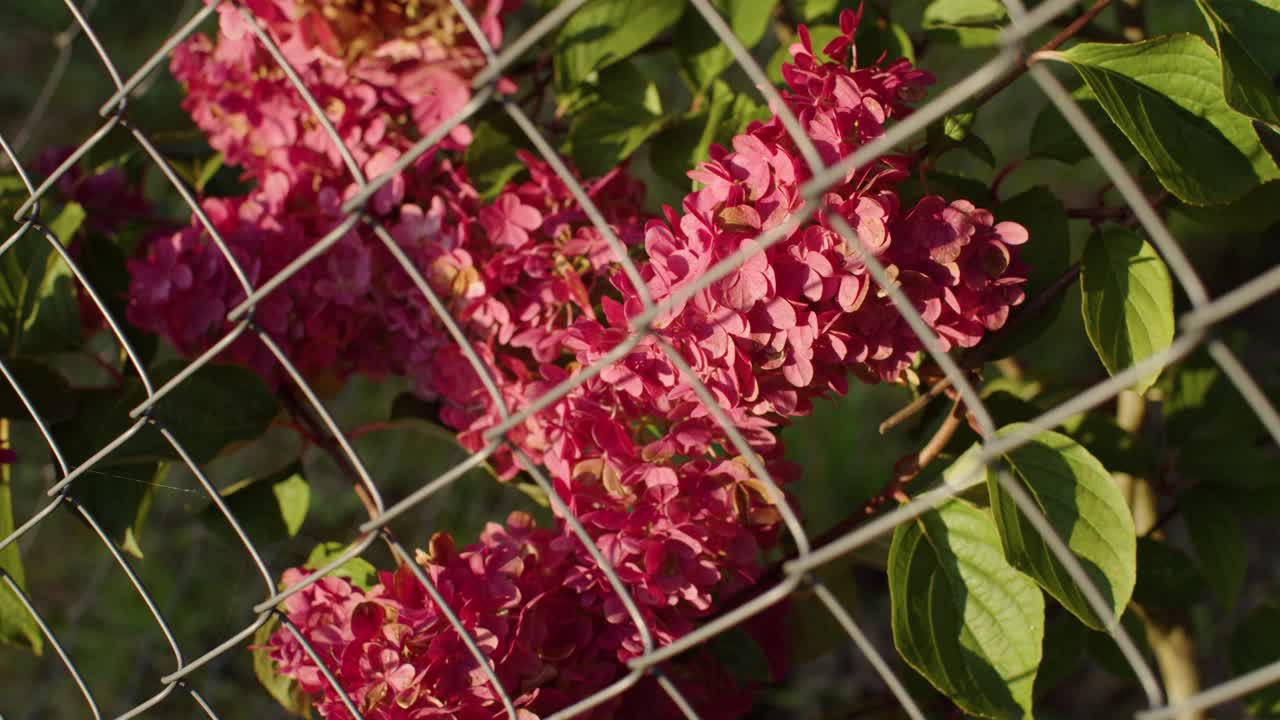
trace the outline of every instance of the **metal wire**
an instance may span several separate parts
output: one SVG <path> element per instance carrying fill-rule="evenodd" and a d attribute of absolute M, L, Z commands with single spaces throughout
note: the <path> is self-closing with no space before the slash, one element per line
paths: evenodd
<path fill-rule="evenodd" d="M 88 0 L 82 9 L 65 0 L 71 22 L 48 82 L 12 147 L 0 134 L 0 158 L 18 172 L 29 195 L 14 216 L 20 227 L 0 245 L 2 255 L 30 232 L 44 237 L 98 308 L 145 389 L 146 398 L 130 412 L 136 422 L 79 463 L 69 464 L 34 402 L 2 359 L 0 372 L 25 407 L 55 459 L 60 478 L 48 491 L 52 500 L 0 540 L 0 550 L 35 529 L 60 505 L 74 509 L 122 570 L 172 650 L 176 669 L 156 680 L 154 694 L 118 717 L 138 717 L 180 688 L 190 694 L 198 711 L 213 719 L 218 715 L 191 683 L 192 672 L 243 647 L 245 640 L 275 615 L 309 652 L 352 716 L 361 717 L 356 705 L 304 636 L 279 610 L 281 602 L 364 553 L 392 520 L 423 503 L 507 446 L 544 492 L 593 559 L 636 627 L 645 651 L 629 663 L 630 672 L 607 687 L 556 713 L 554 718 L 573 718 L 619 695 L 650 674 L 688 719 L 700 716 L 659 666 L 808 586 L 913 720 L 925 717 L 901 679 L 830 590 L 812 578 L 813 571 L 893 531 L 976 484 L 1003 455 L 1072 416 L 1111 400 L 1141 377 L 1181 360 L 1202 344 L 1279 444 L 1280 415 L 1235 355 L 1208 331 L 1280 289 L 1280 266 L 1215 299 L 1211 297 L 1173 236 L 1113 151 L 1053 75 L 1034 64 L 1027 74 L 1078 134 L 1133 211 L 1192 305 L 1180 322 L 1181 333 L 1169 347 L 1058 405 L 1014 432 L 998 435 L 993 419 L 964 372 L 940 347 L 914 306 L 891 281 L 871 253 L 863 253 L 869 271 L 954 386 L 982 431 L 983 443 L 973 465 L 954 480 L 819 546 L 813 546 L 797 513 L 734 424 L 678 352 L 663 342 L 660 347 L 772 496 L 797 550 L 775 585 L 665 646 L 657 645 L 634 598 L 540 468 L 506 437 L 510 431 L 592 378 L 649 336 L 651 322 L 786 236 L 818 211 L 820 195 L 849 174 L 913 137 L 997 81 L 1020 62 L 1027 38 L 1076 4 L 1071 0 L 1049 0 L 1028 11 L 1019 0 L 1005 0 L 1011 21 L 993 58 L 843 161 L 826 168 L 809 139 L 715 7 L 706 0 L 688 0 L 776 110 L 814 174 L 802 189 L 804 205 L 786 222 L 764 233 L 659 304 L 655 303 L 626 249 L 535 123 L 516 104 L 497 96 L 496 81 L 528 50 L 561 26 L 586 0 L 561 1 L 512 42 L 496 52 L 465 2 L 451 1 L 487 61 L 472 83 L 473 97 L 461 110 L 417 143 L 380 177 L 366 178 L 350 150 L 269 33 L 245 6 L 234 7 L 301 97 L 359 189 L 343 203 L 344 221 L 276 274 L 255 287 L 189 189 L 138 125 L 126 117 L 128 97 L 142 93 L 173 50 L 229 0 L 211 0 L 197 10 L 125 81 L 87 20 L 95 2 Z M 590 366 L 582 368 L 516 413 L 511 413 L 494 378 L 444 303 L 382 225 L 363 210 L 378 189 L 491 102 L 501 106 L 570 189 L 641 296 L 644 308 L 633 321 L 631 335 Z M 279 345 L 252 322 L 256 304 L 317 259 L 360 223 L 368 223 L 461 349 L 499 411 L 502 420 L 485 434 L 486 446 L 389 507 L 384 505 L 377 483 L 337 423 Z M 273 355 L 316 419 L 333 436 L 341 459 L 353 472 L 372 509 L 347 548 L 301 582 L 279 591 L 267 561 L 179 438 L 151 413 L 156 405 L 248 332 Z M 228 312 L 229 333 L 157 389 L 118 322 L 75 261 L 41 218 L 41 201 L 64 175 L 117 127 L 127 131 L 175 189 L 230 267 L 244 292 L 244 300 Z M 74 498 L 78 479 L 148 425 L 154 425 L 231 528 L 265 584 L 265 598 L 254 606 L 247 626 L 189 662 L 149 592 L 89 510 Z M 997 478 L 1079 587 L 1137 676 L 1150 706 L 1134 716 L 1142 720 L 1161 720 L 1227 703 L 1280 679 L 1280 661 L 1228 681 L 1170 706 L 1155 675 L 1088 574 L 1026 492 L 1009 474 L 997 468 Z M 70 40 L 82 34 L 95 50 L 114 87 L 100 109 L 105 122 L 47 177 L 34 184 L 17 156 L 44 111 L 69 57 Z M 518 718 L 515 703 L 492 666 L 441 593 L 389 533 L 387 542 L 415 573 L 486 676 L 510 719 Z M 82 692 L 91 717 L 102 716 L 79 668 L 39 612 L 38 589 L 24 589 L 0 570 L 0 590 L 17 596 Z M 860 241 L 839 217 L 831 223 L 852 245 Z"/>

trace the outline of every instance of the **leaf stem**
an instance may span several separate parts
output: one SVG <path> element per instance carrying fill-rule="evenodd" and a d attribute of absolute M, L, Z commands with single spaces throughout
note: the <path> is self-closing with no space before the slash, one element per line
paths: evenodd
<path fill-rule="evenodd" d="M 991 182 L 990 186 L 990 190 L 992 198 L 995 202 L 999 202 L 999 189 L 1004 180 L 1013 172 L 1017 170 L 1026 161 L 1020 158 L 1014 160 L 1008 164 L 998 172 Z"/>

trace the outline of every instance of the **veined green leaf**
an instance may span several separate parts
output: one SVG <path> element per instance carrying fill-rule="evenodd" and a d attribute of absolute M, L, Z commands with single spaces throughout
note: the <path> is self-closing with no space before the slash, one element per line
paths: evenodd
<path fill-rule="evenodd" d="M 1280 0 L 1196 0 L 1214 36 L 1222 62 L 1222 80 L 1227 102 L 1239 112 L 1280 127 L 1280 95 L 1273 79 L 1280 70 L 1280 13 Z"/>
<path fill-rule="evenodd" d="M 1162 184 L 1184 202 L 1203 205 L 1231 202 L 1262 182 L 1280 177 L 1280 169 L 1263 146 L 1249 119 L 1228 106 L 1223 88 L 1221 63 L 1216 53 L 1197 35 L 1176 34 L 1132 44 L 1083 43 L 1061 52 L 1045 53 L 1043 57 L 1069 63 L 1080 73 L 1110 117 L 1156 173 Z"/>
<path fill-rule="evenodd" d="M 1115 375 L 1168 347 L 1172 341 L 1175 329 L 1171 280 L 1164 262 L 1150 245 L 1130 230 L 1112 228 L 1091 238 L 1085 251 L 1081 276 L 1082 308 L 1086 331 L 1092 344 L 1109 373 Z M 1153 384 L 1160 374 L 1156 368 L 1137 383 L 1137 392 L 1143 392 Z"/>
<path fill-rule="evenodd" d="M 693 92 L 700 93 L 706 90 L 733 62 L 732 54 L 727 47 L 700 16 L 693 14 L 685 21 L 678 24 L 674 32 L 674 41 L 691 79 Z M 725 17 L 738 40 L 750 50 L 761 41 L 764 36 L 778 0 L 713 0 L 713 4 Z"/>
<path fill-rule="evenodd" d="M 1019 482 L 1085 570 L 1117 618 L 1128 603 L 1136 580 L 1136 546 L 1134 525 L 1126 502 L 1107 469 L 1081 445 L 1067 436 L 1052 432 L 1043 432 L 1005 455 L 1015 481 Z M 1083 592 L 993 473 L 988 473 L 988 488 L 993 515 L 1009 564 L 1027 574 L 1085 624 L 1099 630 L 1106 628 L 1106 620 L 1098 618 Z M 1025 426 L 1017 423 L 1001 429 L 1001 434 L 1014 432 Z"/>
<path fill-rule="evenodd" d="M 1044 599 L 1036 585 L 1006 562 L 995 526 L 988 514 L 962 501 L 953 500 L 896 529 L 888 560 L 894 642 L 904 660 L 968 714 L 999 719 L 1032 717 L 1032 692 L 1041 658 L 1044 627 Z"/>
<path fill-rule="evenodd" d="M 686 8 L 683 0 L 591 0 L 568 19 L 556 35 L 554 62 L 556 93 L 568 93 L 594 72 L 626 58 L 651 41 L 677 21 Z"/>

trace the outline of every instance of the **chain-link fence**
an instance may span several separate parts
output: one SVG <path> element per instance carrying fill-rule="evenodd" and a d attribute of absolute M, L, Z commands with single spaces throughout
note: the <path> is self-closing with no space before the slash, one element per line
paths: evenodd
<path fill-rule="evenodd" d="M 1 255 L 30 233 L 42 237 L 69 267 L 86 295 L 102 314 L 145 388 L 146 400 L 132 410 L 133 425 L 82 463 L 69 464 L 35 404 L 2 358 L 0 368 L 47 443 L 56 464 L 57 479 L 48 490 L 50 501 L 0 541 L 0 549 L 31 533 L 60 506 L 69 506 L 98 534 L 103 548 L 126 574 L 173 652 L 173 671 L 154 679 L 155 694 L 118 717 L 141 716 L 176 691 L 188 693 L 208 717 L 219 717 L 190 678 L 226 653 L 243 652 L 248 638 L 276 616 L 324 668 L 305 638 L 278 610 L 284 600 L 364 552 L 381 537 L 412 569 L 476 659 L 512 720 L 517 719 L 516 707 L 480 648 L 410 553 L 383 529 L 393 520 L 457 482 L 503 446 L 509 430 L 551 405 L 637 345 L 661 312 L 685 301 L 797 227 L 817 210 L 817 197 L 851 171 L 888 152 L 984 91 L 1026 60 L 1022 43 L 1034 32 L 1074 6 L 1073 0 L 1050 0 L 1028 11 L 1020 0 L 1004 0 L 1012 21 L 992 59 L 836 166 L 826 166 L 759 66 L 708 0 L 688 0 L 773 107 L 816 174 L 804 187 L 805 206 L 787 222 L 763 234 L 658 305 L 647 296 L 637 267 L 583 189 L 524 110 L 495 90 L 500 74 L 587 2 L 563 0 L 501 51 L 491 47 L 474 16 L 461 0 L 452 3 L 488 61 L 474 78 L 472 100 L 379 177 L 366 177 L 313 97 L 265 30 L 247 9 L 238 8 L 261 44 L 272 54 L 336 146 L 360 191 L 344 203 L 345 220 L 271 279 L 254 287 L 193 194 L 146 134 L 129 120 L 129 105 L 175 48 L 228 1 L 208 3 L 194 12 L 136 72 L 125 78 L 85 17 L 95 0 L 81 6 L 65 1 L 73 23 L 63 43 L 83 33 L 109 75 L 115 90 L 100 108 L 103 123 L 47 178 L 32 177 L 3 136 L 0 146 L 21 177 L 29 197 L 14 217 L 20 226 L 0 247 Z M 463 122 L 489 104 L 499 104 L 570 189 L 612 248 L 646 304 L 629 338 L 592 366 L 582 369 L 517 413 L 508 412 L 494 379 L 443 302 L 385 229 L 362 209 L 378 189 Z M 774 480 L 708 390 L 673 347 L 662 347 L 770 492 L 797 551 L 775 584 L 664 647 L 654 642 L 634 599 L 540 468 L 511 443 L 512 451 L 595 559 L 639 631 L 645 651 L 629 663 L 630 672 L 608 687 L 555 714 L 566 719 L 617 696 L 651 674 L 689 719 L 699 715 L 661 671 L 660 664 L 733 627 L 805 587 L 828 609 L 910 718 L 925 717 L 905 685 L 846 608 L 814 574 L 816 570 L 883 537 L 978 482 L 987 463 L 997 468 L 999 481 L 1082 590 L 1128 662 L 1148 702 L 1140 720 L 1174 718 L 1236 699 L 1280 679 L 1280 662 L 1230 680 L 1172 706 L 1136 642 L 1114 617 L 1104 596 L 1022 486 L 999 466 L 1000 457 L 1068 418 L 1113 399 L 1144 376 L 1180 360 L 1202 344 L 1279 443 L 1280 416 L 1233 352 L 1212 334 L 1215 326 L 1280 288 L 1280 266 L 1221 296 L 1212 299 L 1179 245 L 1129 173 L 1059 80 L 1041 66 L 1031 65 L 1030 76 L 1089 148 L 1171 269 L 1193 309 L 1180 319 L 1180 332 L 1169 347 L 1056 406 L 1016 432 L 1000 435 L 970 378 L 940 346 L 912 304 L 890 280 L 872 252 L 862 253 L 869 270 L 913 329 L 981 429 L 982 447 L 967 476 L 926 493 L 830 541 L 816 545 Z M 367 223 L 430 304 L 502 410 L 503 421 L 487 433 L 485 449 L 428 482 L 394 505 L 385 505 L 376 479 L 317 395 L 276 342 L 253 322 L 256 304 L 308 264 L 316 261 L 357 223 Z M 152 411 L 166 396 L 245 333 L 257 336 L 335 440 L 376 513 L 361 525 L 348 548 L 307 579 L 281 592 L 274 583 L 278 575 L 183 445 Z M 129 132 L 189 206 L 233 270 L 247 297 L 226 316 L 235 328 L 169 381 L 156 386 L 121 326 L 82 268 L 41 216 L 41 202 L 64 174 L 111 132 Z M 244 625 L 211 650 L 193 658 L 180 646 L 150 592 L 89 510 L 75 499 L 76 483 L 98 463 L 148 425 L 156 426 L 233 529 L 263 582 L 263 595 Z M 25 592 L 1 570 L 3 585 L 20 600 L 79 689 L 93 718 L 102 716 L 77 663 L 44 619 L 39 594 Z M 331 674 L 327 676 L 355 718 L 361 715 Z M 835 220 L 847 243 L 859 243 L 857 234 Z M 43 114 L 48 99 L 43 94 L 32 116 Z"/>

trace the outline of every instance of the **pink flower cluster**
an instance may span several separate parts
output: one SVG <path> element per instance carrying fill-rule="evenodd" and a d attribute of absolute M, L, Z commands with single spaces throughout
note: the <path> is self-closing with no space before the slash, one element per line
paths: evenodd
<path fill-rule="evenodd" d="M 337 145 L 305 101 L 304 96 L 255 33 L 239 6 L 252 13 L 312 96 L 361 169 L 371 176 L 382 172 L 419 137 L 433 131 L 470 100 L 470 79 L 484 64 L 483 56 L 449 0 L 405 0 L 373 3 L 362 0 L 250 0 L 219 5 L 220 31 L 217 42 L 199 33 L 176 49 L 171 70 L 188 91 L 184 106 L 208 136 L 210 144 L 257 183 L 268 204 L 278 209 L 295 186 L 350 181 Z M 503 0 L 468 2 L 491 45 L 501 44 Z M 446 138 L 445 148 L 465 147 L 472 137 L 466 125 L 458 125 Z"/>
<path fill-rule="evenodd" d="M 303 374 L 314 379 L 341 379 L 356 371 L 378 376 L 388 373 L 428 375 L 434 353 L 447 341 L 425 297 L 371 227 L 362 223 L 349 228 L 320 259 L 304 266 L 283 285 L 256 303 L 252 320 L 276 342 Z M 189 228 L 154 239 L 129 265 L 132 281 L 128 316 L 132 323 L 165 336 L 184 354 L 196 355 L 233 330 L 225 314 L 245 298 L 243 286 L 222 252 L 195 218 Z M 251 286 L 259 286 L 342 223 L 341 197 L 329 187 L 314 193 L 292 191 L 287 208 L 275 212 L 259 188 L 243 197 L 204 199 L 202 208 Z M 397 180 L 391 212 L 378 216 L 395 244 L 424 275 L 458 264 L 467 254 L 460 248 L 468 228 L 462 219 L 475 214 L 476 197 L 462 175 L 448 162 L 424 155 Z M 245 333 L 220 358 L 248 365 L 274 383 L 281 372 L 273 356 L 251 333 Z M 439 288 L 446 298 L 466 295 L 466 284 L 452 283 Z"/>
<path fill-rule="evenodd" d="M 841 390 L 850 369 L 865 380 L 895 382 L 923 347 L 884 292 L 876 287 L 863 259 L 868 253 L 882 264 L 946 347 L 970 347 L 1004 323 L 1010 307 L 1022 302 L 1026 273 L 1015 249 L 1028 239 L 1025 229 L 1014 223 L 995 223 L 991 214 L 963 200 L 949 203 L 936 195 L 923 198 L 913 207 L 903 207 L 894 186 L 907 176 L 911 158 L 886 156 L 849 174 L 820 197 L 815 219 L 799 225 L 766 250 L 752 256 L 724 278 L 685 298 L 685 289 L 715 263 L 739 251 L 758 235 L 791 221 L 804 205 L 800 189 L 811 176 L 792 138 L 777 116 L 734 138 L 732 150 L 715 149 L 710 160 L 689 175 L 705 187 L 686 198 L 681 216 L 669 212 L 666 224 L 652 221 L 646 229 L 647 288 L 656 301 L 678 300 L 654 325 L 682 353 L 723 404 L 759 416 L 804 413 L 812 395 Z M 795 62 L 782 68 L 790 90 L 783 98 L 826 163 L 835 163 L 882 133 L 885 122 L 910 112 L 905 101 L 919 98 L 933 77 L 902 60 L 890 65 L 849 69 L 837 62 L 819 62 L 802 27 L 800 44 L 792 48 Z M 857 16 L 846 11 L 841 20 L 844 32 L 823 50 L 832 58 L 850 52 Z M 632 318 L 643 310 L 637 296 L 629 292 L 625 312 Z M 846 222 L 857 238 L 842 238 L 832 218 Z"/>
<path fill-rule="evenodd" d="M 847 175 L 807 209 L 800 190 L 813 173 L 778 118 L 752 125 L 689 175 L 702 186 L 659 220 L 641 212 L 643 188 L 620 169 L 581 183 L 644 281 L 633 286 L 607 236 L 591 223 L 569 188 L 545 163 L 522 155 L 529 176 L 483 204 L 451 157 L 468 138 L 462 130 L 379 191 L 367 209 L 448 305 L 493 380 L 507 412 L 518 412 L 625 342 L 625 355 L 507 433 L 508 443 L 549 472 L 554 488 L 634 598 L 645 626 L 660 646 L 688 633 L 727 595 L 756 581 L 762 549 L 775 544 L 781 524 L 775 498 L 751 467 L 758 460 L 779 483 L 793 478 L 775 431 L 824 395 L 843 392 L 850 372 L 867 381 L 899 381 L 922 347 L 864 265 L 869 253 L 882 263 L 945 346 L 969 347 L 1000 326 L 1023 297 L 1026 269 L 1017 257 L 1027 231 L 969 203 L 928 196 L 908 206 L 896 191 L 915 163 L 913 156 L 890 155 Z M 440 536 L 419 559 L 527 717 L 550 713 L 623 676 L 626 662 L 643 653 L 642 636 L 600 567 L 563 518 L 541 530 L 517 514 L 462 551 Z M 214 144 L 258 183 L 247 197 L 205 200 L 204 208 L 252 284 L 260 284 L 341 223 L 340 202 L 355 190 L 325 134 L 314 124 L 235 11 L 224 8 L 221 40 L 193 39 L 174 60 L 174 71 L 190 88 L 188 107 Z M 367 224 L 359 224 L 257 306 L 254 319 L 311 378 L 356 372 L 405 374 L 472 451 L 505 416 L 467 357 L 434 320 L 425 299 Z M 370 176 L 388 168 L 410 142 L 462 103 L 474 50 L 450 22 L 447 2 L 421 34 L 403 33 L 375 7 L 420 7 L 415 3 L 251 1 Z M 402 568 L 365 592 L 335 577 L 323 579 L 291 599 L 285 610 L 367 718 L 497 718 L 502 704 L 450 626 L 407 569 Z M 845 158 L 907 113 L 933 78 L 904 61 L 848 67 L 858 16 L 846 12 L 823 61 L 802 27 L 783 98 L 827 164 Z M 230 330 L 222 318 L 244 294 L 224 255 L 194 226 L 155 241 L 133 262 L 130 318 L 195 355 Z M 327 719 L 349 717 L 341 699 L 291 633 L 281 628 L 269 644 L 280 673 L 298 681 Z M 710 659 L 694 652 L 672 668 L 710 716 L 735 717 L 746 709 L 722 701 L 732 680 Z M 706 287 L 694 290 L 709 268 L 785 224 L 784 237 Z M 275 363 L 248 334 L 228 351 L 272 378 Z M 744 454 L 695 391 L 696 378 L 747 445 Z M 526 469 L 509 446 L 490 458 L 504 479 Z M 632 325 L 646 309 L 646 295 L 663 308 L 637 340 Z M 629 704 L 601 707 L 599 717 L 628 717 Z M 484 16 L 495 39 L 500 6 L 489 5 Z M 646 702 L 645 718 L 676 709 Z M 849 224 L 857 238 L 840 235 L 835 218 Z M 693 373 L 687 377 L 667 352 L 674 352 Z M 435 83 L 425 101 L 416 83 Z"/>
<path fill-rule="evenodd" d="M 429 552 L 419 552 L 417 561 L 478 645 L 523 720 L 532 720 L 573 703 L 587 692 L 603 687 L 620 674 L 616 659 L 602 651 L 598 636 L 611 628 L 598 614 L 584 613 L 562 584 L 571 550 L 569 538 L 533 526 L 530 517 L 514 512 L 504 526 L 490 523 L 476 544 L 459 552 L 447 536 L 433 537 Z M 503 705 L 488 676 L 408 566 L 379 574 L 379 582 L 366 591 L 339 577 L 324 577 L 284 602 L 287 617 L 344 688 L 355 707 L 367 720 L 418 720 L 424 718 L 483 720 L 504 717 Z M 341 695 L 336 692 L 292 630 L 279 628 L 267 648 L 279 671 L 315 699 L 314 707 L 326 720 L 348 720 L 352 718 Z M 615 701 L 596 709 L 591 717 L 648 718 L 677 716 L 660 710 L 637 711 Z M 702 688 L 702 693 L 728 687 L 730 679 L 713 666 L 712 672 L 698 675 L 698 681 L 716 683 Z M 291 587 L 309 574 L 297 569 L 286 571 L 282 583 Z M 734 716 L 715 711 L 707 717 L 726 718 Z"/>
<path fill-rule="evenodd" d="M 869 381 L 898 381 L 922 345 L 865 267 L 865 252 L 877 257 L 946 347 L 974 345 L 1022 300 L 1026 271 L 1016 257 L 1027 231 L 964 202 L 930 196 L 904 208 L 895 188 L 908 174 L 912 158 L 888 156 L 847 176 L 823 195 L 816 214 L 717 282 L 695 292 L 690 289 L 709 268 L 802 211 L 801 187 L 812 174 L 778 118 L 752 126 L 690 175 L 704 187 L 686 198 L 682 211 L 644 225 L 641 271 L 649 296 L 665 308 L 629 353 L 511 432 L 510 441 L 550 471 L 558 492 L 624 581 L 659 644 L 686 634 L 723 594 L 754 580 L 760 548 L 774 541 L 780 517 L 767 490 L 663 348 L 675 348 L 772 476 L 785 482 L 791 475 L 772 429 L 807 411 L 814 397 L 844 390 L 849 371 Z M 585 293 L 592 303 L 561 299 L 577 318 L 572 324 L 485 337 L 484 354 L 511 410 L 520 410 L 582 367 L 594 364 L 632 335 L 631 321 L 645 311 L 642 296 L 618 269 L 582 261 L 584 289 L 607 277 L 613 287 Z M 835 61 L 819 62 L 804 31 L 784 72 L 791 90 L 783 97 L 827 162 L 834 163 L 881 134 L 886 122 L 904 115 L 932 78 L 904 61 L 853 69 Z M 618 626 L 616 650 L 621 661 L 642 652 L 639 637 L 595 562 L 580 549 L 565 584 Z M 474 451 L 484 447 L 483 433 L 501 418 L 477 380 L 440 389 L 446 421 L 463 430 L 459 438 Z M 526 184 L 501 197 L 485 230 L 501 247 L 552 250 L 533 235 L 540 218 Z M 502 285 L 486 285 L 492 318 L 520 317 Z M 842 19 L 844 33 L 823 50 L 833 58 L 849 52 L 858 18 L 848 12 Z M 847 222 L 857 238 L 841 237 L 832 218 Z M 518 467 L 500 454 L 499 469 L 513 475 Z M 513 339 L 527 333 L 538 340 L 533 345 Z"/>
<path fill-rule="evenodd" d="M 234 260 L 251 288 L 262 285 L 345 220 L 340 204 L 359 190 L 335 142 L 235 3 L 221 4 L 217 40 L 197 34 L 176 49 L 171 70 L 188 90 L 184 106 L 230 164 L 239 165 L 254 186 L 244 197 L 204 199 L 202 209 L 226 245 L 225 251 L 211 240 L 197 217 L 187 229 L 154 239 L 131 263 L 130 322 L 167 337 L 182 353 L 195 356 L 234 329 L 223 317 L 245 298 L 244 286 L 231 264 Z M 366 179 L 385 173 L 420 136 L 435 129 L 470 99 L 469 81 L 484 59 L 449 0 L 368 3 L 355 0 L 253 0 L 241 4 L 278 46 L 287 63 L 314 98 Z M 370 225 L 360 223 L 347 230 L 321 260 L 308 265 L 256 305 L 253 317 L 308 378 L 341 380 L 352 373 L 414 375 L 424 395 L 430 392 L 434 354 L 446 341 L 427 301 Z M 464 245 L 480 203 L 464 174 L 442 152 L 463 148 L 471 139 L 467 126 L 459 126 L 373 196 L 368 209 L 419 272 L 434 280 L 447 279 L 439 288 L 447 300 L 458 301 L 475 294 L 467 274 L 449 277 L 453 269 L 472 266 Z M 274 384 L 281 370 L 273 356 L 250 334 L 245 334 L 222 358 L 251 366 Z M 472 7 L 490 43 L 501 43 L 502 0 Z"/>

